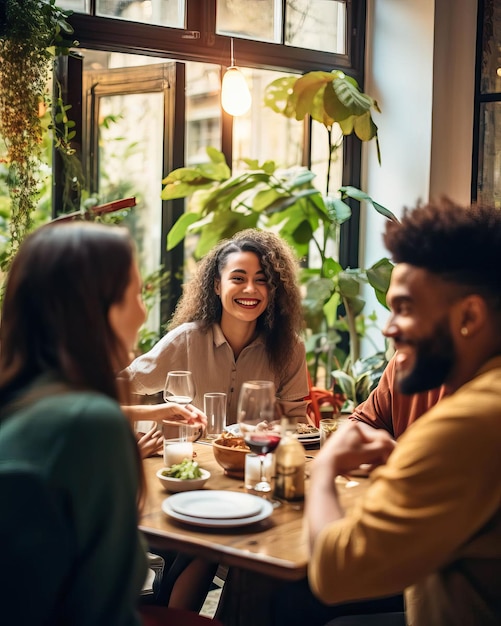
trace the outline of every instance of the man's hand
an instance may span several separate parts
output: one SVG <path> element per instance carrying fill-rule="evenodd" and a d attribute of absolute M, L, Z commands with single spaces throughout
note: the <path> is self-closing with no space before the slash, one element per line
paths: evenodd
<path fill-rule="evenodd" d="M 313 472 L 326 472 L 334 477 L 340 474 L 348 473 L 363 464 L 369 464 L 372 468 L 385 463 L 394 448 L 395 442 L 386 430 L 380 429 L 366 428 L 354 421 L 350 421 L 339 428 L 327 441 L 316 458 L 313 465 Z"/>

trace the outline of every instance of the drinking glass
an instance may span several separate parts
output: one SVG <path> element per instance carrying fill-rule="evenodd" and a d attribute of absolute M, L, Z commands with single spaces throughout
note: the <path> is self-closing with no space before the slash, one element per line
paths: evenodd
<path fill-rule="evenodd" d="M 220 392 L 210 392 L 204 394 L 204 412 L 207 417 L 207 429 L 206 431 L 208 439 L 215 439 L 219 437 L 224 430 L 226 423 L 226 416 L 227 394 Z"/>
<path fill-rule="evenodd" d="M 270 381 L 248 381 L 242 384 L 239 399 L 237 413 L 240 430 L 248 447 L 260 457 L 260 479 L 254 488 L 256 492 L 267 493 L 271 491 L 271 485 L 266 476 L 264 461 L 266 454 L 275 450 L 280 441 L 280 434 L 277 428 L 278 424 L 275 420 L 275 406 L 276 402 L 274 384 Z"/>
<path fill-rule="evenodd" d="M 167 375 L 163 396 L 165 401 L 175 403 L 182 405 L 186 405 L 192 402 L 195 394 L 195 389 L 191 371 L 170 371 Z"/>

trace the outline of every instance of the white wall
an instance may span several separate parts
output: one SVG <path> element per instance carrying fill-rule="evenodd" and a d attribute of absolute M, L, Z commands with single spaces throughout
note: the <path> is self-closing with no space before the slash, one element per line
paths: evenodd
<path fill-rule="evenodd" d="M 382 152 L 382 166 L 378 165 L 375 147 L 370 145 L 364 147 L 362 187 L 376 200 L 400 216 L 404 206 L 413 207 L 416 203 L 445 194 L 466 205 L 470 200 L 474 72 L 477 0 L 368 0 L 368 34 L 365 91 L 377 99 L 383 114 L 375 114 Z M 386 254 L 382 241 L 385 220 L 374 212 L 364 210 L 362 217 L 360 265 L 367 267 Z M 376 309 L 381 326 L 387 315 L 367 290 L 366 313 Z M 366 343 L 363 349 L 366 354 L 372 352 L 373 348 Z M 377 333 L 372 337 L 382 346 L 381 336 Z"/>

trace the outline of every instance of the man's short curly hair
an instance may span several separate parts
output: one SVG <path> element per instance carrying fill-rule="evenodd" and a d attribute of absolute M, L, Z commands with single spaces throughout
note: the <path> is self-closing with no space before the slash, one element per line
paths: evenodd
<path fill-rule="evenodd" d="M 266 311 L 258 318 L 257 327 L 265 339 L 267 355 L 274 369 L 279 373 L 286 367 L 296 344 L 303 322 L 303 316 L 300 291 L 297 280 L 298 272 L 298 262 L 292 248 L 279 236 L 271 232 L 254 229 L 247 229 L 237 233 L 230 239 L 222 241 L 211 250 L 199 263 L 192 279 L 185 287 L 169 327 L 174 328 L 185 322 L 199 321 L 203 329 L 221 321 L 222 310 L 221 301 L 215 292 L 215 281 L 220 278 L 229 255 L 236 252 L 254 252 L 259 259 L 267 280 L 269 291 L 269 301 Z"/>
<path fill-rule="evenodd" d="M 472 205 L 466 208 L 458 205 L 446 198 L 442 198 L 440 202 L 419 206 L 412 211 L 406 210 L 400 223 L 387 222 L 384 242 L 395 262 L 409 264 L 422 268 L 472 292 L 477 292 L 496 301 L 501 300 L 501 211 L 491 206 Z"/>

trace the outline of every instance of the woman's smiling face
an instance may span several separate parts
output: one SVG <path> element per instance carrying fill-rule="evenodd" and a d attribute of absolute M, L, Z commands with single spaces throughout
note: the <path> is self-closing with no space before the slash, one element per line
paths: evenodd
<path fill-rule="evenodd" d="M 266 277 L 258 257 L 254 252 L 241 252 L 230 253 L 226 260 L 226 264 L 221 273 L 221 278 L 215 282 L 215 291 L 220 296 L 223 311 L 221 320 L 232 318 L 245 322 L 255 322 L 260 315 L 267 309 L 269 298 L 269 289 Z"/>

